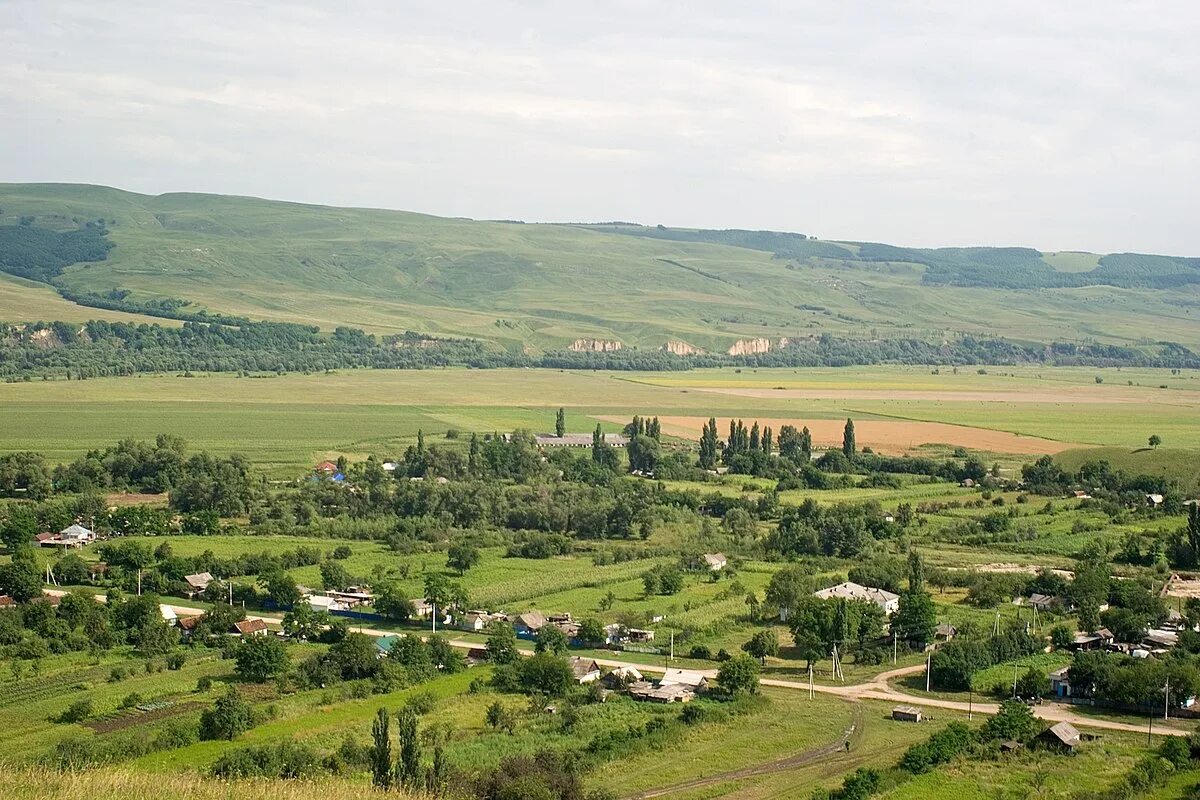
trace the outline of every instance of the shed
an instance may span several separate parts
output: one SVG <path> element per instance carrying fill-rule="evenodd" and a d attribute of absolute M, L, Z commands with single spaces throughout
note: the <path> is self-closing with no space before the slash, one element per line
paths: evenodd
<path fill-rule="evenodd" d="M 892 719 L 897 721 L 914 722 L 922 722 L 922 711 L 914 706 L 898 706 L 893 708 L 892 713 Z"/>
<path fill-rule="evenodd" d="M 1080 734 L 1074 726 L 1067 722 L 1059 722 L 1038 736 L 1040 742 L 1052 748 L 1073 752 L 1080 742 Z"/>

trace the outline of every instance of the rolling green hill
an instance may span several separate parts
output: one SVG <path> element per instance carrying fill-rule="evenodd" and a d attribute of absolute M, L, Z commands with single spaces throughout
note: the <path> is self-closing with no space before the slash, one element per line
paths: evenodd
<path fill-rule="evenodd" d="M 1028 342 L 1093 340 L 1128 345 L 1163 339 L 1200 349 L 1200 269 L 1194 260 L 1149 256 L 1046 255 L 1020 248 L 962 248 L 923 250 L 865 243 L 819 241 L 796 234 L 747 231 L 702 231 L 621 225 L 528 224 L 441 218 L 407 212 L 326 207 L 221 195 L 177 194 L 146 196 L 104 187 L 54 184 L 0 184 L 0 271 L 51 281 L 67 297 L 95 296 L 132 308 L 209 312 L 314 324 L 326 329 L 345 324 L 384 334 L 413 330 L 441 336 L 471 336 L 499 344 L 513 352 L 558 349 L 580 339 L 621 342 L 624 347 L 659 348 L 669 340 L 720 353 L 739 340 L 829 334 L 938 341 L 964 333 L 1001 336 Z M 37 315 L 47 319 L 45 288 L 4 276 L 0 278 L 3 318 L 18 322 L 26 292 Z M 97 254 L 89 237 L 100 230 L 112 248 Z M 60 263 L 79 251 L 89 260 Z M 45 251 L 44 264 L 28 254 Z"/>
<path fill-rule="evenodd" d="M 1131 474 L 1139 474 L 1161 476 L 1176 482 L 1187 492 L 1200 491 L 1200 451 L 1189 449 L 1161 447 L 1156 449 L 1146 448 L 1133 449 L 1112 447 L 1065 450 L 1054 457 L 1065 469 L 1076 471 L 1086 462 L 1107 461 L 1113 470 L 1121 470 Z"/>

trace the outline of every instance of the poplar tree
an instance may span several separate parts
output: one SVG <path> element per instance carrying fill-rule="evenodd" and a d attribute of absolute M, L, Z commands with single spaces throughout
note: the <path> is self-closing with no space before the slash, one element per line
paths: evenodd
<path fill-rule="evenodd" d="M 855 430 L 853 420 L 848 418 L 844 429 L 842 446 L 843 452 L 847 459 L 853 459 L 856 452 L 856 447 Z"/>
<path fill-rule="evenodd" d="M 386 708 L 381 707 L 377 712 L 376 718 L 372 725 L 372 735 L 373 745 L 370 752 L 370 760 L 372 772 L 372 781 L 375 786 L 382 789 L 390 789 L 392 777 L 392 760 L 390 734 L 390 719 Z"/>
<path fill-rule="evenodd" d="M 566 432 L 566 417 L 564 408 L 560 407 L 557 412 L 555 426 L 555 430 L 557 438 L 562 438 Z"/>

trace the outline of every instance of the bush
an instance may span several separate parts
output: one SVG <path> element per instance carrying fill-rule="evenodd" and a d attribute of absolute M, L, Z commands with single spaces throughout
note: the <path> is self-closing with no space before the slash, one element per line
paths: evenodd
<path fill-rule="evenodd" d="M 178 671 L 185 665 L 187 658 L 185 653 L 177 651 L 168 655 L 165 661 L 167 669 L 173 671 Z"/>
<path fill-rule="evenodd" d="M 142 695 L 136 692 L 131 692 L 123 698 L 119 706 L 120 709 L 127 709 L 134 708 L 143 703 L 143 699 Z"/>
<path fill-rule="evenodd" d="M 1168 736 L 1163 741 L 1158 750 L 1158 755 L 1173 765 L 1176 769 L 1182 769 L 1187 767 L 1191 759 L 1191 747 L 1188 741 L 1178 736 Z"/>
<path fill-rule="evenodd" d="M 322 761 L 313 749 L 304 744 L 286 740 L 270 745 L 241 748 L 225 754 L 214 763 L 212 770 L 214 776 L 227 779 L 234 778 L 310 778 L 322 772 Z"/>
<path fill-rule="evenodd" d="M 75 701 L 54 720 L 60 723 L 78 723 L 83 721 L 90 717 L 93 709 L 92 702 L 89 698 L 86 698 Z"/>

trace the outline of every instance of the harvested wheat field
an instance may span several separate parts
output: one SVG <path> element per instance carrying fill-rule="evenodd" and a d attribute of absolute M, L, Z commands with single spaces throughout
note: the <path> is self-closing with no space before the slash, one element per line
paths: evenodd
<path fill-rule="evenodd" d="M 923 421 L 855 419 L 856 438 L 859 447 L 870 447 L 877 452 L 889 454 L 902 454 L 929 444 L 941 444 L 997 453 L 1032 455 L 1054 454 L 1078 445 L 982 428 Z M 845 420 L 835 419 L 758 418 L 760 425 L 772 427 L 777 433 L 782 426 L 808 427 L 818 448 L 841 447 Z M 663 416 L 659 419 L 664 433 L 697 440 L 708 418 L 688 416 Z M 626 418 L 615 416 L 599 416 L 599 420 L 610 422 L 625 422 Z M 719 431 L 727 431 L 730 418 L 717 418 Z"/>

